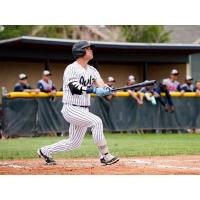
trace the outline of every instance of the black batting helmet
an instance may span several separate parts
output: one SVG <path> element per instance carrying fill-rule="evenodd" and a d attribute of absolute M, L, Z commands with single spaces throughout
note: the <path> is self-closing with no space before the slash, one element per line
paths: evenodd
<path fill-rule="evenodd" d="M 94 47 L 94 45 L 93 45 L 88 41 L 80 41 L 76 43 L 75 43 L 72 48 L 72 53 L 74 58 L 76 59 L 80 57 L 83 57 L 85 54 L 86 53 L 85 48 L 88 47 Z"/>

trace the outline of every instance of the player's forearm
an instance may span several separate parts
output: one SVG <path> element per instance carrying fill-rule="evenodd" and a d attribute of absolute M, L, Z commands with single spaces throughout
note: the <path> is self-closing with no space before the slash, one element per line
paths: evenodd
<path fill-rule="evenodd" d="M 108 87 L 108 85 L 104 83 L 103 79 L 97 79 L 95 82 L 96 86 L 99 87 Z"/>

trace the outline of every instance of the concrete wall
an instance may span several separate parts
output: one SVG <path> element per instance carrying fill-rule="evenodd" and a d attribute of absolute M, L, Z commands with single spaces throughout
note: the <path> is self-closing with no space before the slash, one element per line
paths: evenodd
<path fill-rule="evenodd" d="M 137 82 L 138 82 L 142 81 L 143 73 L 143 66 L 138 64 L 102 64 L 98 69 L 102 77 L 106 82 L 108 76 L 112 76 L 116 79 L 116 83 L 115 86 L 122 86 L 126 84 L 128 77 L 131 74 L 135 76 Z"/>
<path fill-rule="evenodd" d="M 4 86 L 10 91 L 12 91 L 14 86 L 18 80 L 18 74 L 23 73 L 27 74 L 29 78 L 28 81 L 32 87 L 36 87 L 37 81 L 41 78 L 41 74 L 44 69 L 44 62 L 16 62 L 0 61 L 0 87 Z M 98 69 L 103 79 L 106 81 L 108 76 L 113 76 L 116 80 L 116 86 L 121 86 L 125 85 L 127 81 L 128 75 L 132 74 L 136 77 L 136 81 L 139 82 L 143 80 L 143 64 L 113 64 L 99 63 L 100 67 Z M 150 64 L 148 71 L 148 79 L 160 80 L 168 76 L 172 68 L 176 68 L 180 72 L 179 81 L 183 82 L 186 72 L 186 65 L 182 64 L 178 65 L 172 64 Z M 50 62 L 50 70 L 52 73 L 52 80 L 56 85 L 58 90 L 62 87 L 63 75 L 64 70 L 68 63 L 56 63 Z"/>
<path fill-rule="evenodd" d="M 4 86 L 10 91 L 12 91 L 15 84 L 17 83 L 18 79 L 18 74 L 23 73 L 27 74 L 29 78 L 28 79 L 29 84 L 33 87 L 36 87 L 37 81 L 41 79 L 41 75 L 43 70 L 44 70 L 44 64 L 42 61 L 41 63 L 37 62 L 12 62 L 0 61 L 0 87 Z M 65 63 L 51 63 L 50 68 L 51 71 L 53 75 L 52 74 L 52 79 L 54 83 L 55 83 L 58 89 L 60 89 L 62 84 L 63 74 L 65 68 L 67 64 Z"/>
<path fill-rule="evenodd" d="M 183 83 L 186 75 L 186 64 L 149 64 L 148 73 L 148 79 L 157 80 L 161 80 L 169 76 L 172 69 L 177 69 L 179 72 L 178 81 L 182 83 Z"/>

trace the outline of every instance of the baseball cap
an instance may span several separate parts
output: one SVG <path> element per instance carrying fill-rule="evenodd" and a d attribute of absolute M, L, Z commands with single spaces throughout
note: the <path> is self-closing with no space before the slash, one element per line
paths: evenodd
<path fill-rule="evenodd" d="M 111 76 L 109 76 L 108 79 L 109 82 L 115 82 L 115 79 Z"/>
<path fill-rule="evenodd" d="M 20 74 L 19 75 L 19 79 L 22 80 L 29 78 L 28 77 L 26 74 L 22 73 Z"/>
<path fill-rule="evenodd" d="M 43 76 L 44 75 L 46 76 L 51 75 L 50 71 L 46 70 L 44 70 L 43 72 Z"/>
<path fill-rule="evenodd" d="M 135 77 L 133 75 L 129 75 L 128 80 L 133 83 L 135 82 Z"/>
<path fill-rule="evenodd" d="M 178 70 L 174 69 L 171 71 L 172 76 L 173 75 L 178 75 L 179 74 Z"/>
<path fill-rule="evenodd" d="M 193 80 L 193 79 L 189 74 L 187 77 L 186 75 L 186 80 Z"/>

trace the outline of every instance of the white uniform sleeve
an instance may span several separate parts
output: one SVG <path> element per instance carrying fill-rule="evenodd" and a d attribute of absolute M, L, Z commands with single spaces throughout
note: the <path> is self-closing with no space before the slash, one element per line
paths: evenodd
<path fill-rule="evenodd" d="M 69 65 L 66 69 L 64 73 L 64 82 L 67 86 L 70 82 L 79 81 L 77 77 L 76 76 L 75 72 L 74 67 L 73 67 Z"/>

